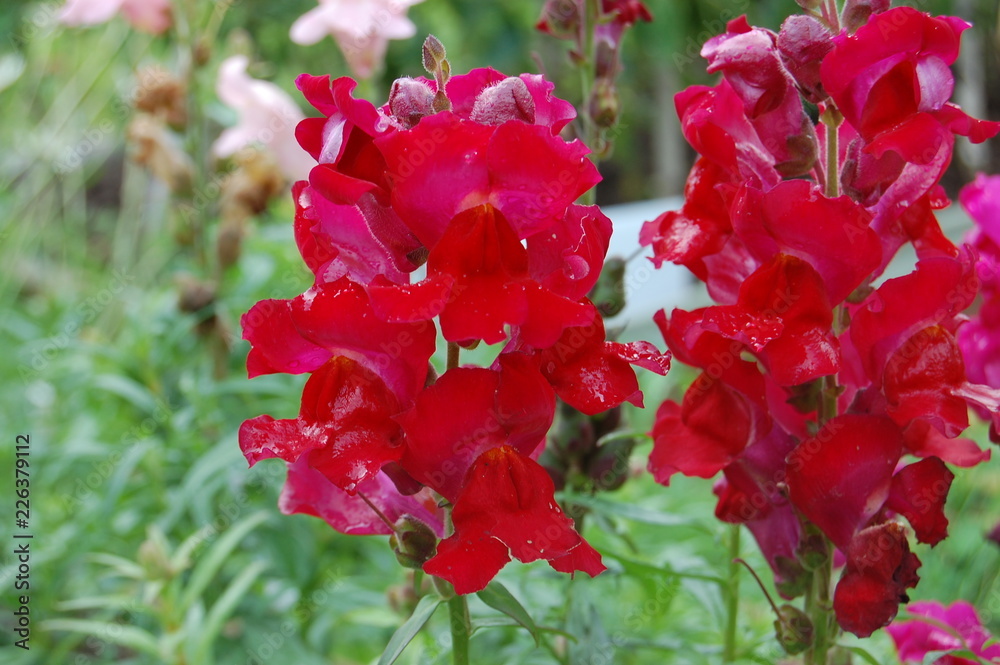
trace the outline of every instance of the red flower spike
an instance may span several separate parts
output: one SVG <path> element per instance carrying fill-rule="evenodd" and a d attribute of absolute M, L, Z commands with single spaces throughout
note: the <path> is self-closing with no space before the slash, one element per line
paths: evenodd
<path fill-rule="evenodd" d="M 654 447 L 650 454 L 648 468 L 658 483 L 668 486 L 672 475 L 679 472 L 687 476 L 710 478 L 727 466 L 751 443 L 755 428 L 755 412 L 744 397 L 733 389 L 703 373 L 690 386 L 681 405 L 666 400 L 658 410 L 653 430 Z M 718 414 L 727 414 L 721 419 Z"/>
<path fill-rule="evenodd" d="M 662 375 L 669 366 L 669 354 L 661 354 L 650 344 L 643 342 L 624 344 L 606 342 L 603 321 L 597 316 L 592 325 L 580 327 L 568 327 L 553 345 L 538 352 L 541 371 L 561 399 L 583 413 L 594 415 L 619 405 L 625 401 L 641 407 L 643 398 L 635 374 L 629 364 L 636 364 Z"/>
<path fill-rule="evenodd" d="M 886 507 L 906 518 L 913 528 L 919 542 L 935 545 L 947 536 L 948 522 L 943 510 L 954 475 L 939 458 L 931 457 L 904 467 L 893 478 Z"/>
<path fill-rule="evenodd" d="M 705 310 L 702 325 L 728 338 L 742 342 L 755 352 L 776 382 L 783 386 L 798 385 L 819 377 L 836 373 L 840 366 L 839 346 L 832 332 L 832 310 L 820 276 L 810 264 L 792 256 L 780 254 L 749 277 L 740 288 L 737 305 L 710 307 Z"/>
<path fill-rule="evenodd" d="M 964 399 L 954 393 L 965 383 L 965 367 L 955 337 L 941 326 L 932 326 L 918 332 L 903 343 L 890 357 L 883 372 L 883 389 L 888 403 L 886 413 L 902 428 L 917 419 L 925 419 L 949 438 L 954 438 L 968 427 L 968 408 Z"/>
<path fill-rule="evenodd" d="M 906 589 L 915 587 L 919 579 L 916 572 L 921 562 L 910 550 L 903 527 L 892 521 L 864 529 L 854 539 L 846 551 L 847 563 L 834 593 L 834 609 L 838 623 L 844 630 L 863 638 L 889 624 L 898 612 L 898 605 L 909 601 Z"/>
<path fill-rule="evenodd" d="M 440 314 L 442 333 L 447 340 L 458 342 L 481 339 L 490 344 L 505 340 L 504 324 L 521 326 L 523 340 L 534 346 L 551 346 L 567 326 L 589 324 L 596 312 L 591 305 L 572 301 L 542 288 L 528 276 L 529 256 L 502 214 L 490 205 L 484 205 L 461 212 L 451 222 L 446 232 L 428 256 L 428 279 L 412 287 L 391 285 L 385 279 L 375 280 L 368 290 L 380 315 L 394 321 L 418 321 Z"/>
<path fill-rule="evenodd" d="M 540 559 L 558 560 L 559 570 L 572 565 L 594 577 L 605 569 L 599 559 L 592 559 L 592 549 L 574 529 L 572 520 L 564 515 L 555 502 L 553 484 L 544 468 L 509 446 L 502 446 L 483 452 L 470 468 L 462 491 L 455 503 L 452 515 L 455 533 L 439 544 L 437 555 L 424 565 L 424 572 L 448 580 L 459 594 L 474 593 L 484 588 L 496 573 L 513 557 L 524 563 Z M 574 551 L 581 547 L 586 548 L 578 554 Z"/>
<path fill-rule="evenodd" d="M 240 448 L 251 466 L 263 459 L 278 457 L 290 463 L 302 459 L 341 489 L 353 495 L 358 484 L 374 476 L 386 463 L 398 460 L 402 452 L 399 426 L 390 419 L 400 411 L 399 401 L 378 376 L 349 358 L 335 357 L 314 373 L 307 382 L 303 392 L 300 414 L 297 419 L 277 420 L 265 415 L 243 422 L 239 432 Z"/>
<path fill-rule="evenodd" d="M 805 516 L 815 524 L 843 551 L 847 551 L 852 539 L 881 509 L 889 495 L 894 469 L 902 454 L 902 433 L 892 421 L 884 417 L 848 414 L 840 416 L 826 423 L 814 438 L 803 441 L 788 457 L 787 482 L 790 500 Z"/>
<path fill-rule="evenodd" d="M 405 514 L 411 515 L 428 525 L 439 536 L 443 535 L 443 512 L 436 504 L 436 499 L 430 490 L 423 490 L 417 494 L 405 496 L 399 493 L 394 484 L 383 472 L 357 485 L 357 494 L 352 496 L 332 483 L 320 472 L 310 467 L 304 458 L 288 465 L 287 479 L 279 498 L 279 508 L 283 514 L 306 514 L 322 519 L 338 532 L 356 535 L 388 535 L 392 530 L 367 503 L 373 504 L 393 523 Z"/>

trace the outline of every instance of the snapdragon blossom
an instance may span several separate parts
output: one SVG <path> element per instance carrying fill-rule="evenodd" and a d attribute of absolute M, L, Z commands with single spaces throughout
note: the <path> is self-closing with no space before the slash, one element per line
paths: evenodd
<path fill-rule="evenodd" d="M 933 210 L 948 203 L 938 182 L 950 162 L 956 134 L 981 142 L 999 133 L 1000 123 L 973 119 L 950 101 L 954 81 L 948 66 L 956 60 L 964 21 L 901 7 L 859 18 L 848 3 L 842 30 L 836 18 L 813 14 L 789 18 L 777 34 L 736 18 L 701 50 L 710 70 L 723 76 L 715 86 L 692 86 L 674 98 L 684 135 L 699 154 L 687 182 L 684 205 L 645 224 L 640 241 L 653 247 L 655 264 L 668 261 L 688 267 L 707 287 L 716 304 L 693 311 L 660 312 L 655 319 L 675 357 L 703 371 L 679 403 L 669 400 L 658 409 L 649 468 L 658 482 L 668 485 L 674 473 L 709 478 L 717 476 L 718 518 L 749 527 L 772 568 L 779 591 L 788 598 L 802 594 L 838 549 L 845 562 L 831 599 L 840 628 L 864 637 L 890 622 L 918 579 L 919 560 L 911 548 L 907 523 L 919 542 L 934 545 L 946 536 L 948 522 L 943 510 L 955 467 L 971 466 L 989 458 L 990 452 L 963 438 L 970 405 L 996 416 L 1000 393 L 967 368 L 961 352 L 965 315 L 980 289 L 974 251 L 954 245 L 942 234 Z M 913 271 L 889 280 L 880 277 L 900 247 L 909 242 L 919 258 Z M 810 119 L 804 99 L 817 106 L 821 122 Z"/>
<path fill-rule="evenodd" d="M 296 242 L 315 283 L 293 300 L 262 300 L 243 317 L 244 338 L 252 344 L 247 366 L 251 376 L 276 372 L 308 375 L 298 417 L 278 419 L 265 415 L 246 421 L 240 431 L 240 447 L 251 464 L 275 456 L 288 463 L 289 473 L 281 503 L 282 510 L 317 515 L 344 533 L 392 533 L 396 519 L 417 520 L 442 539 L 422 563 L 425 571 L 451 582 L 458 593 L 480 591 L 507 562 L 545 560 L 557 571 L 597 574 L 604 570 L 600 555 L 583 539 L 555 502 L 553 483 L 537 459 L 553 420 L 557 395 L 589 414 L 643 399 L 630 364 L 665 373 L 669 359 L 649 344 L 607 342 L 599 313 L 586 296 L 598 278 L 608 246 L 612 222 L 595 207 L 573 203 L 600 179 L 581 142 L 564 140 L 558 133 L 575 116 L 572 106 L 552 95 L 552 84 L 535 74 L 509 77 L 489 68 L 450 78 L 440 67 L 433 78 L 397 79 L 382 108 L 353 96 L 354 80 L 302 74 L 296 84 L 321 116 L 303 120 L 296 129 L 297 141 L 315 161 L 307 180 L 294 185 Z M 451 363 L 441 375 L 430 364 L 439 332 L 449 344 L 450 355 L 481 342 L 502 345 L 488 368 Z M 451 505 L 452 532 L 444 532 L 442 505 Z"/>

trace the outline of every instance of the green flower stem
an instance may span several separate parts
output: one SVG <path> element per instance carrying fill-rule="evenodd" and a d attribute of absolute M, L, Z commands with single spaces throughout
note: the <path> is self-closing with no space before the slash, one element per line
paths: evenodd
<path fill-rule="evenodd" d="M 830 597 L 833 559 L 829 541 L 825 541 L 826 551 L 824 561 L 813 573 L 812 582 L 806 599 L 805 610 L 813 624 L 814 630 L 814 639 L 812 647 L 805 652 L 805 665 L 827 665 L 829 651 L 836 636 L 836 627 L 833 623 L 832 601 Z"/>
<path fill-rule="evenodd" d="M 450 625 L 452 640 L 452 659 L 453 665 L 469 665 L 469 639 L 471 632 L 471 623 L 468 612 L 467 602 L 464 595 L 456 595 L 448 601 Z"/>
<path fill-rule="evenodd" d="M 723 658 L 724 663 L 735 662 L 736 656 L 737 626 L 739 607 L 740 539 L 741 526 L 737 524 L 732 524 L 729 531 L 729 561 L 727 585 L 726 622 L 724 637 Z"/>

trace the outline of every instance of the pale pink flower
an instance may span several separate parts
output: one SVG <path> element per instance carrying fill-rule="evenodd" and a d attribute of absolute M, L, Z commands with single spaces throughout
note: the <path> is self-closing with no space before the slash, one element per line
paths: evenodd
<path fill-rule="evenodd" d="M 423 0 L 319 0 L 319 5 L 302 16 L 291 26 L 290 36 L 293 42 L 304 45 L 315 44 L 330 34 L 337 42 L 355 76 L 366 78 L 371 76 L 384 59 L 388 40 L 409 38 L 415 34 L 416 27 L 405 15 L 409 6 L 417 4 Z"/>
<path fill-rule="evenodd" d="M 236 125 L 223 131 L 212 147 L 212 153 L 219 157 L 227 157 L 246 147 L 255 146 L 261 147 L 270 153 L 286 177 L 292 180 L 306 179 L 315 162 L 298 144 L 295 138 L 295 126 L 305 117 L 301 110 L 288 94 L 273 83 L 252 78 L 245 72 L 249 62 L 247 57 L 239 55 L 227 58 L 220 66 L 216 88 L 219 98 L 238 113 L 239 118 Z"/>
<path fill-rule="evenodd" d="M 170 0 L 68 0 L 60 10 L 58 17 L 59 21 L 67 25 L 93 25 L 106 22 L 112 19 L 116 13 L 121 13 L 136 29 L 153 34 L 161 34 L 169 28 L 172 22 L 172 13 Z"/>

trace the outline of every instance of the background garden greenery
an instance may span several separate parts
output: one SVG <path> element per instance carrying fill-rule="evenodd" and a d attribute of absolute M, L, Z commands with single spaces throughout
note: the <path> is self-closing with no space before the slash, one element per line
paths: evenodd
<path fill-rule="evenodd" d="M 0 474 L 0 663 L 340 664 L 373 662 L 415 604 L 411 581 L 397 565 L 384 537 L 343 537 L 313 517 L 280 515 L 275 507 L 284 465 L 272 460 L 247 471 L 235 437 L 242 420 L 264 413 L 287 418 L 297 412 L 303 377 L 245 378 L 246 343 L 239 340 L 239 315 L 263 297 L 292 298 L 311 283 L 292 240 L 290 197 L 280 197 L 257 221 L 238 263 L 225 273 L 215 312 L 232 345 L 215 368 L 211 341 L 197 332 L 201 314 L 179 312 L 178 285 L 200 270 L 194 257 L 175 241 L 178 220 L 165 187 L 127 161 L 124 137 L 137 67 L 176 63 L 176 44 L 132 32 L 121 19 L 90 29 L 65 29 L 55 23 L 56 4 L 6 1 L 0 21 L 0 183 Z M 498 577 L 533 614 L 547 648 L 476 599 L 470 607 L 479 629 L 471 641 L 476 663 L 550 663 L 556 650 L 572 663 L 719 663 L 729 569 L 728 527 L 714 520 L 711 482 L 680 478 L 665 490 L 640 473 L 650 446 L 646 442 L 632 459 L 638 473 L 622 490 L 593 501 L 586 537 L 604 554 L 609 571 L 598 578 L 570 580 L 541 564 L 510 566 Z M 691 158 L 675 134 L 671 94 L 684 85 L 707 80 L 697 45 L 745 10 L 753 23 L 776 29 L 794 2 L 649 1 L 657 22 L 635 27 L 626 40 L 622 120 L 597 198 L 603 203 L 677 193 Z M 385 74 L 363 92 L 381 101 L 395 75 L 419 75 L 419 40 L 432 31 L 445 43 L 456 72 L 489 65 L 508 73 L 537 70 L 536 53 L 563 98 L 577 99 L 562 45 L 533 31 L 541 1 L 427 0 L 410 11 L 418 37 L 391 44 Z M 917 547 L 924 564 L 914 598 L 974 602 L 994 634 L 1000 633 L 1000 550 L 982 536 L 1000 517 L 1000 478 L 995 461 L 958 476 L 947 507 L 952 536 L 933 550 Z M 294 45 L 286 37 L 292 21 L 315 3 L 241 0 L 231 6 L 195 88 L 204 133 L 213 137 L 235 118 L 214 96 L 214 69 L 225 56 L 241 51 L 253 56 L 252 73 L 292 92 L 298 72 L 346 74 L 344 62 L 331 39 L 311 48 Z M 31 651 L 12 647 L 14 616 L 14 437 L 26 433 L 31 438 Z M 978 75 L 985 118 L 1000 118 L 996 2 L 920 3 L 921 9 L 976 19 L 983 68 Z M 745 572 L 740 587 L 739 645 L 742 662 L 777 663 L 768 607 Z M 399 662 L 448 662 L 443 611 Z M 666 379 L 644 376 L 647 406 L 680 392 L 693 375 L 677 366 Z M 195 182 L 194 204 L 211 225 L 216 212 L 220 179 Z M 863 645 L 879 663 L 894 662 L 888 640 L 880 635 Z M 630 429 L 647 430 L 653 408 L 629 411 Z M 743 555 L 761 573 L 767 568 L 747 536 Z M 994 152 L 971 157 L 996 173 L 1000 164 Z M 967 181 L 971 167 L 959 163 L 949 183 Z M 978 425 L 971 435 L 984 442 L 986 432 Z"/>

